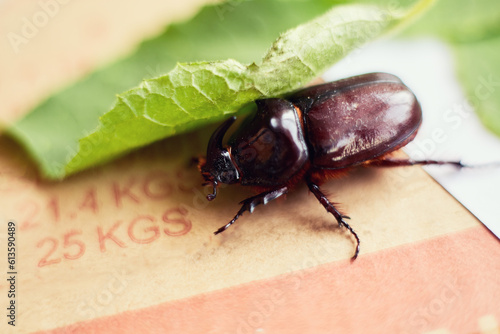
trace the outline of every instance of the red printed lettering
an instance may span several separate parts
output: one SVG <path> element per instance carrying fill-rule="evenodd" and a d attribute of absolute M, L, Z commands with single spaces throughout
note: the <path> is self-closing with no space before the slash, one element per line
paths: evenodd
<path fill-rule="evenodd" d="M 121 189 L 119 185 L 115 182 L 114 184 L 113 182 L 113 189 L 115 200 L 116 206 L 119 208 L 123 207 L 122 206 L 122 198 L 126 196 L 127 197 L 131 200 L 137 203 L 140 203 L 139 197 L 135 195 L 137 194 L 132 193 L 131 189 L 135 182 L 134 179 L 130 179 L 128 185 Z"/>
<path fill-rule="evenodd" d="M 145 215 L 143 216 L 139 216 L 133 220 L 129 225 L 128 230 L 128 235 L 132 241 L 141 244 L 145 244 L 150 243 L 159 238 L 160 234 L 158 226 L 150 226 L 146 228 L 143 228 L 143 233 L 152 232 L 154 234 L 147 238 L 139 238 L 134 232 L 134 228 L 137 223 L 142 221 L 155 222 L 155 218 L 150 216 Z M 140 224 L 143 225 L 145 224 Z"/>
<path fill-rule="evenodd" d="M 98 204 L 97 199 L 96 192 L 95 188 L 90 188 L 87 192 L 82 202 L 79 207 L 82 210 L 87 209 L 91 210 L 94 214 L 98 214 Z"/>
<path fill-rule="evenodd" d="M 16 206 L 17 209 L 24 215 L 24 219 L 20 219 L 20 230 L 27 230 L 35 227 L 39 225 L 35 220 L 38 216 L 40 212 L 40 205 L 33 200 L 29 200 Z"/>
<path fill-rule="evenodd" d="M 105 240 L 109 239 L 115 242 L 119 247 L 126 248 L 126 244 L 115 235 L 113 234 L 117 228 L 121 225 L 121 221 L 117 221 L 109 230 L 105 235 L 101 227 L 97 227 L 99 242 L 101 252 L 105 252 L 106 251 Z"/>
<path fill-rule="evenodd" d="M 188 233 L 192 229 L 192 224 L 190 220 L 183 217 L 188 213 L 186 209 L 182 208 L 175 208 L 166 211 L 163 215 L 161 219 L 169 226 L 164 228 L 164 233 L 170 236 L 180 236 Z M 174 226 L 177 225 L 181 225 L 181 229 L 175 229 Z M 180 216 L 178 215 L 182 216 L 176 219 L 175 216 Z"/>
<path fill-rule="evenodd" d="M 55 196 L 53 196 L 49 202 L 47 206 L 47 207 L 51 212 L 54 218 L 55 222 L 59 222 L 60 218 L 60 211 L 58 198 Z"/>
<path fill-rule="evenodd" d="M 78 240 L 71 240 L 72 236 L 79 235 L 83 232 L 79 231 L 74 230 L 76 231 L 71 231 L 65 234 L 64 236 L 63 243 L 63 247 L 66 248 L 74 246 L 76 247 L 77 251 L 75 254 L 65 253 L 63 254 L 66 259 L 74 260 L 80 258 L 85 252 L 85 245 L 82 241 Z"/>
<path fill-rule="evenodd" d="M 177 171 L 177 179 L 179 180 L 179 184 L 177 186 L 178 189 L 182 191 L 191 193 L 192 189 L 199 186 L 201 182 L 202 181 L 198 178 L 199 174 L 193 175 L 193 173 L 188 173 L 187 176 L 185 170 L 182 169 Z"/>
<path fill-rule="evenodd" d="M 144 183 L 143 188 L 145 195 L 151 198 L 156 199 L 161 199 L 166 198 L 170 196 L 172 192 L 172 186 L 169 181 L 167 173 L 161 171 L 157 171 L 149 174 L 145 179 Z"/>
<path fill-rule="evenodd" d="M 46 255 L 42 257 L 42 258 L 38 263 L 38 267 L 42 267 L 48 265 L 59 263 L 61 260 L 60 258 L 54 259 L 49 260 L 48 258 L 54 253 L 57 248 L 58 242 L 55 238 L 51 237 L 47 237 L 41 240 L 40 241 L 36 246 L 37 248 L 41 248 L 46 243 L 50 243 L 51 245 L 49 248 L 49 250 Z"/>

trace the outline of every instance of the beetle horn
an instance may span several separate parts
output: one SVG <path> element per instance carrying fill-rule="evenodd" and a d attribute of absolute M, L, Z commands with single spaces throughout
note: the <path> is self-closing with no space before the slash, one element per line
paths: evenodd
<path fill-rule="evenodd" d="M 229 128 L 234 122 L 236 118 L 237 117 L 233 116 L 227 120 L 218 127 L 212 135 L 209 141 L 209 143 L 207 149 L 207 153 L 209 154 L 223 149 L 222 145 L 223 139 L 225 134 Z"/>
<path fill-rule="evenodd" d="M 216 198 L 217 192 L 218 180 L 213 173 L 217 171 L 217 164 L 221 159 L 224 163 L 224 157 L 229 154 L 223 147 L 223 139 L 229 127 L 233 124 L 237 117 L 232 116 L 223 123 L 215 130 L 210 139 L 208 144 L 207 151 L 207 160 L 201 169 L 206 176 L 206 181 L 212 184 L 213 190 L 212 194 L 207 194 L 207 199 L 210 201 Z"/>

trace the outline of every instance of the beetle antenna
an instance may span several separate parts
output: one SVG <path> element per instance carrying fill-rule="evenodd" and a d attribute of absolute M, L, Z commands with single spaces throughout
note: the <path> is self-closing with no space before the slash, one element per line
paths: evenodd
<path fill-rule="evenodd" d="M 214 180 L 212 182 L 213 187 L 213 191 L 212 193 L 207 195 L 206 197 L 208 201 L 211 201 L 215 199 L 217 195 L 217 182 L 218 181 Z"/>

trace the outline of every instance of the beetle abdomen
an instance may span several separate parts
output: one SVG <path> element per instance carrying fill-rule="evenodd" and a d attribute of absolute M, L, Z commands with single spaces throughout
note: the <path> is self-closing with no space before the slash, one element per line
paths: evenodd
<path fill-rule="evenodd" d="M 325 169 L 333 169 L 342 168 L 358 164 L 379 157 L 400 147 L 413 138 L 421 122 L 422 116 L 420 106 L 413 93 L 395 77 L 392 81 L 386 76 L 378 77 L 375 73 L 352 78 L 348 85 L 323 94 L 316 98 L 310 103 L 310 107 L 305 111 L 306 129 L 306 137 L 309 143 L 312 166 Z M 369 77 L 370 81 L 362 77 Z M 352 81 L 359 82 L 353 85 Z"/>
<path fill-rule="evenodd" d="M 256 100 L 258 108 L 257 113 L 243 123 L 230 139 L 228 143 L 231 149 L 231 154 L 241 174 L 241 185 L 270 186 L 274 187 L 288 182 L 290 178 L 300 171 L 309 158 L 300 117 L 292 103 L 283 99 L 272 99 Z"/>

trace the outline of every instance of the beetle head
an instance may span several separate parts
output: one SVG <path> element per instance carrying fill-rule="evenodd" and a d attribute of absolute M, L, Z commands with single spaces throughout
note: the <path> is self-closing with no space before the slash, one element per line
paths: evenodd
<path fill-rule="evenodd" d="M 208 146 L 206 160 L 199 163 L 199 168 L 205 181 L 205 185 L 210 184 L 213 186 L 213 193 L 206 196 L 210 201 L 216 198 L 217 192 L 217 187 L 219 183 L 230 184 L 238 182 L 240 177 L 239 173 L 231 158 L 230 150 L 223 147 L 222 144 L 223 139 L 226 132 L 236 119 L 237 118 L 233 116 L 220 125 L 211 136 Z"/>

